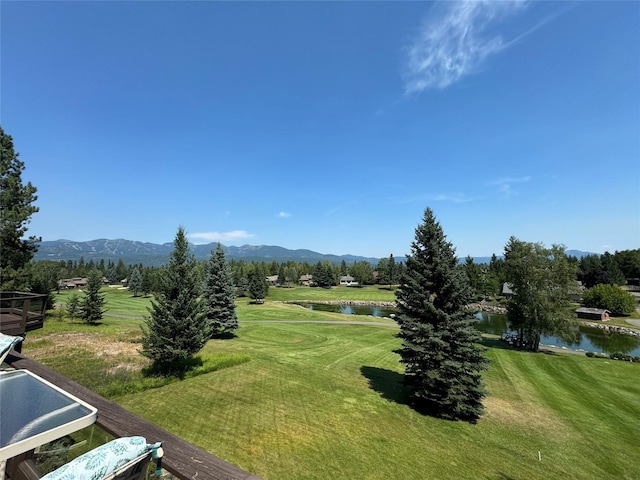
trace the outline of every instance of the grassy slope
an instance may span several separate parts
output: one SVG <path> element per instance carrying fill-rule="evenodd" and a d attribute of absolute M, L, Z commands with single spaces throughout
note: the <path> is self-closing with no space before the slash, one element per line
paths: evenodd
<path fill-rule="evenodd" d="M 488 350 L 493 363 L 486 377 L 489 390 L 486 417 L 476 425 L 442 421 L 417 414 L 407 406 L 397 358 L 391 351 L 398 345 L 390 329 L 365 326 L 293 324 L 243 326 L 235 340 L 211 342 L 206 349 L 251 355 L 252 362 L 165 387 L 156 393 L 137 394 L 119 399 L 119 403 L 226 459 L 267 479 L 546 478 L 636 478 L 640 471 L 636 461 L 640 456 L 640 431 L 638 427 L 640 386 L 634 380 L 640 373 L 639 365 L 619 362 L 601 362 L 581 356 L 532 354 L 496 348 Z"/>
<path fill-rule="evenodd" d="M 399 345 L 392 328 L 352 325 L 242 323 L 236 339 L 209 342 L 202 354 L 205 358 L 224 353 L 249 355 L 252 361 L 152 390 L 118 397 L 117 402 L 221 457 L 267 479 L 524 478 L 638 478 L 640 474 L 640 401 L 640 364 L 590 359 L 580 355 L 550 355 L 515 352 L 493 344 L 487 353 L 493 362 L 485 377 L 490 394 L 486 399 L 487 415 L 476 425 L 442 421 L 419 415 L 408 407 L 397 355 L 391 351 Z M 52 335 L 69 329 L 79 335 L 103 337 L 102 341 L 119 340 L 124 351 L 128 351 L 125 342 L 137 337 L 137 320 L 107 318 L 102 326 L 89 327 L 48 320 L 45 330 L 31 333 L 24 348 L 26 354 L 42 352 L 38 358 L 73 378 L 77 370 L 70 356 L 67 362 L 54 361 L 43 352 L 57 342 Z M 248 310 L 239 318 L 269 316 L 283 318 L 293 306 L 275 305 L 243 306 Z M 78 344 L 77 360 L 84 365 L 87 354 Z M 327 318 L 324 313 L 308 312 L 316 319 Z M 117 362 L 125 357 L 121 354 L 108 361 Z"/>

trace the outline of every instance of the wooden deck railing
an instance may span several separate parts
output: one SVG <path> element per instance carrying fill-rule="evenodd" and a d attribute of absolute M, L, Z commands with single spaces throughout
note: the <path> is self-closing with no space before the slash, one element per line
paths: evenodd
<path fill-rule="evenodd" d="M 96 425 L 116 437 L 134 436 L 138 435 L 143 436 L 150 442 L 162 441 L 165 454 L 163 461 L 163 468 L 180 479 L 217 480 L 261 480 L 257 477 L 215 456 L 169 432 L 143 419 L 111 401 L 100 396 L 79 384 L 63 376 L 47 367 L 19 354 L 9 354 L 5 361 L 14 368 L 28 370 L 77 397 L 96 407 L 98 411 Z"/>
<path fill-rule="evenodd" d="M 23 336 L 26 332 L 37 329 L 42 328 L 44 324 L 45 311 L 47 294 L 39 294 L 9 291 L 11 292 L 0 292 L 0 332 L 10 335 L 19 335 Z"/>

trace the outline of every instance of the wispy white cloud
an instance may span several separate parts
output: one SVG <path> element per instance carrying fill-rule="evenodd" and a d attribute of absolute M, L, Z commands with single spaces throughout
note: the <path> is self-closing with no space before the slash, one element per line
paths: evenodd
<path fill-rule="evenodd" d="M 478 200 L 478 197 L 470 197 L 463 193 L 448 193 L 444 194 L 424 194 L 406 197 L 398 199 L 398 203 L 405 204 L 419 202 L 444 202 L 460 204 L 472 202 Z"/>
<path fill-rule="evenodd" d="M 528 183 L 532 178 L 531 176 L 524 176 L 515 178 L 507 177 L 503 178 L 492 181 L 487 185 L 496 186 L 498 189 L 498 191 L 508 198 L 516 193 L 513 188 L 513 184 Z"/>
<path fill-rule="evenodd" d="M 209 242 L 231 242 L 244 239 L 253 237 L 254 235 L 246 231 L 242 230 L 233 230 L 235 231 L 223 232 L 206 232 L 192 233 L 188 234 L 188 237 L 193 240 L 193 239 L 197 239 Z"/>
<path fill-rule="evenodd" d="M 476 71 L 486 58 L 507 48 L 515 42 L 506 40 L 494 30 L 494 26 L 502 20 L 514 15 L 523 9 L 527 3 L 523 0 L 509 1 L 466 0 L 460 1 L 443 2 L 436 4 L 416 35 L 406 49 L 405 70 L 403 74 L 405 85 L 405 94 L 419 93 L 426 89 L 444 89 L 467 75 Z M 515 39 L 519 40 L 534 30 L 534 28 Z"/>
<path fill-rule="evenodd" d="M 277 217 L 282 218 L 288 218 L 292 216 L 291 213 L 286 212 L 282 211 L 278 213 Z"/>
<path fill-rule="evenodd" d="M 454 193 L 450 194 L 440 194 L 435 196 L 430 199 L 433 201 L 439 201 L 453 203 L 468 203 L 473 201 L 477 198 L 467 196 L 463 193 Z"/>

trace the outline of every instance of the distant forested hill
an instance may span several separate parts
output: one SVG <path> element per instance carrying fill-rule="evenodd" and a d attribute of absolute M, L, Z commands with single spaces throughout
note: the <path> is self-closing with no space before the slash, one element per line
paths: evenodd
<path fill-rule="evenodd" d="M 173 242 L 161 244 L 120 239 L 111 240 L 107 239 L 100 239 L 82 242 L 64 240 L 41 241 L 39 249 L 35 256 L 35 260 L 71 260 L 79 261 L 82 256 L 85 261 L 104 259 L 116 261 L 122 259 L 125 264 L 136 264 L 141 263 L 148 266 L 157 266 L 167 263 L 169 255 L 173 248 Z M 274 261 L 281 262 L 286 261 L 307 262 L 311 264 L 326 260 L 338 264 L 344 260 L 348 265 L 356 261 L 369 261 L 374 268 L 380 259 L 353 255 L 341 255 L 323 254 L 309 250 L 301 249 L 292 250 L 277 246 L 260 246 L 245 245 L 241 246 L 223 246 L 227 259 L 242 259 L 248 261 Z M 204 245 L 191 244 L 191 248 L 196 258 L 202 260 L 208 258 L 212 249 L 216 249 L 216 242 Z M 580 258 L 591 253 L 577 250 L 568 250 L 567 254 Z M 474 257 L 474 263 L 489 263 L 491 257 Z M 396 257 L 396 262 L 404 261 L 405 257 Z M 462 256 L 460 262 L 465 260 Z"/>
<path fill-rule="evenodd" d="M 103 239 L 82 242 L 68 240 L 42 241 L 34 260 L 79 260 L 82 256 L 87 263 L 90 259 L 121 260 L 126 264 L 162 265 L 168 261 L 169 255 L 173 248 L 173 243 L 158 244 L 120 239 L 113 240 Z M 227 259 L 242 259 L 248 261 L 292 261 L 302 262 L 306 261 L 311 264 L 321 261 L 328 260 L 333 263 L 340 263 L 343 259 L 348 264 L 358 261 L 366 260 L 376 266 L 378 259 L 353 255 L 337 255 L 325 254 L 303 249 L 292 250 L 277 246 L 260 246 L 245 245 L 241 246 L 223 246 Z M 191 244 L 191 249 L 198 260 L 209 258 L 211 250 L 216 248 L 216 242 L 204 245 Z"/>

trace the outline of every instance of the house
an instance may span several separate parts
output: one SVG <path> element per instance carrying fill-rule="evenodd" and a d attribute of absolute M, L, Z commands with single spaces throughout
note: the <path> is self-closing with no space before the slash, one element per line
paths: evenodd
<path fill-rule="evenodd" d="M 513 290 L 513 286 L 511 283 L 505 282 L 502 286 L 501 295 L 508 299 L 512 298 L 513 297 L 515 293 Z"/>
<path fill-rule="evenodd" d="M 340 277 L 340 282 L 339 280 L 340 285 L 345 285 L 349 286 L 354 285 L 358 285 L 358 283 L 359 282 L 355 281 L 355 278 L 349 275 L 345 275 Z"/>
<path fill-rule="evenodd" d="M 299 277 L 299 283 L 303 285 L 309 286 L 312 283 L 313 277 L 311 274 L 304 274 Z"/>
<path fill-rule="evenodd" d="M 266 276 L 266 280 L 269 286 L 274 286 L 277 284 L 279 276 L 277 275 Z"/>
<path fill-rule="evenodd" d="M 575 310 L 578 318 L 587 319 L 592 320 L 605 321 L 609 320 L 610 311 L 603 309 L 584 307 L 582 307 Z"/>
<path fill-rule="evenodd" d="M 80 289 L 85 288 L 88 284 L 88 278 L 73 277 L 75 278 L 63 279 L 59 280 L 58 285 L 60 289 Z"/>

